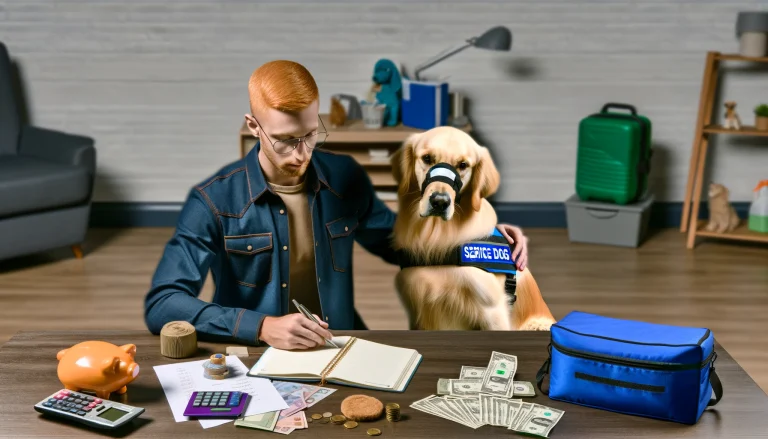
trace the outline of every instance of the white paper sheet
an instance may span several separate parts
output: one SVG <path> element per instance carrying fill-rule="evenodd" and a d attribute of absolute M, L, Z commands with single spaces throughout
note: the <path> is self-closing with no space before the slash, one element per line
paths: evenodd
<path fill-rule="evenodd" d="M 230 355 L 225 358 L 230 371 L 227 378 L 220 380 L 212 380 L 204 377 L 202 365 L 208 360 L 203 360 L 154 366 L 155 371 L 162 386 L 176 422 L 183 422 L 191 419 L 183 414 L 193 391 L 237 391 L 248 392 L 250 399 L 243 415 L 247 416 L 284 409 L 288 406 L 270 381 L 266 379 L 246 376 L 248 369 L 236 355 Z M 213 427 L 234 421 L 233 419 L 200 419 L 199 421 L 203 428 Z"/>

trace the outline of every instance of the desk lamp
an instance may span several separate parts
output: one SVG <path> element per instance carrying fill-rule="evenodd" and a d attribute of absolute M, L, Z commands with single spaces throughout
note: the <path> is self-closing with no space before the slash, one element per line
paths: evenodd
<path fill-rule="evenodd" d="M 512 36 L 510 30 L 503 26 L 497 26 L 488 30 L 478 37 L 473 37 L 465 41 L 463 45 L 451 50 L 444 54 L 440 54 L 431 60 L 418 66 L 414 72 L 414 76 L 417 81 L 421 79 L 419 73 L 424 70 L 467 48 L 472 46 L 484 49 L 502 51 L 509 51 L 511 47 L 511 42 Z"/>

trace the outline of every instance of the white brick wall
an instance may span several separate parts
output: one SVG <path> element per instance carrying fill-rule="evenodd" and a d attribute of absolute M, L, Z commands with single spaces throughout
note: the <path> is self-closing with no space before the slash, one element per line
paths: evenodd
<path fill-rule="evenodd" d="M 321 89 L 321 111 L 328 111 L 328 95 L 341 92 L 365 95 L 374 63 L 383 56 L 412 66 L 499 23 L 513 31 L 513 49 L 508 54 L 469 49 L 424 72 L 448 77 L 452 88 L 467 94 L 471 119 L 504 172 L 498 201 L 562 201 L 572 193 L 578 120 L 611 101 L 632 103 L 652 120 L 658 160 L 654 184 L 660 200 L 677 201 L 683 198 L 706 50 L 736 52 L 735 23 L 737 11 L 765 9 L 765 1 L 608 1 L 539 0 L 455 1 L 194 1 L 0 0 L 0 36 L 22 68 L 34 124 L 94 136 L 100 157 L 96 201 L 182 201 L 189 187 L 238 155 L 237 133 L 247 109 L 247 81 L 254 68 L 277 57 L 300 61 L 312 71 Z M 734 201 L 748 201 L 757 181 L 768 177 L 768 138 L 749 139 L 718 135 L 713 148 L 714 178 L 730 187 Z M 723 98 L 736 100 L 744 123 L 753 124 L 752 107 L 768 100 L 768 71 L 741 70 L 725 76 Z"/>

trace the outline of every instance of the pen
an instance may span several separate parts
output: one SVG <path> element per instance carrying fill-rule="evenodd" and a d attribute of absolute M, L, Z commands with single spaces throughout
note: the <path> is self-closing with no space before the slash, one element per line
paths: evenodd
<path fill-rule="evenodd" d="M 292 300 L 297 309 L 306 317 L 312 321 L 320 325 L 320 322 L 316 319 L 314 317 L 304 306 L 300 304 L 294 299 Z M 331 344 L 330 345 L 335 348 L 339 347 L 333 342 L 329 339 L 324 338 L 327 344 Z"/>

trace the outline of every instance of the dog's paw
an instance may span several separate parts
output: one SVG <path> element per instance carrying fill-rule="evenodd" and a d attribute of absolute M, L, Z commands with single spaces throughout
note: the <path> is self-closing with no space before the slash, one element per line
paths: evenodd
<path fill-rule="evenodd" d="M 525 331 L 549 331 L 551 327 L 556 321 L 550 319 L 542 318 L 533 318 L 526 321 L 518 330 Z"/>

